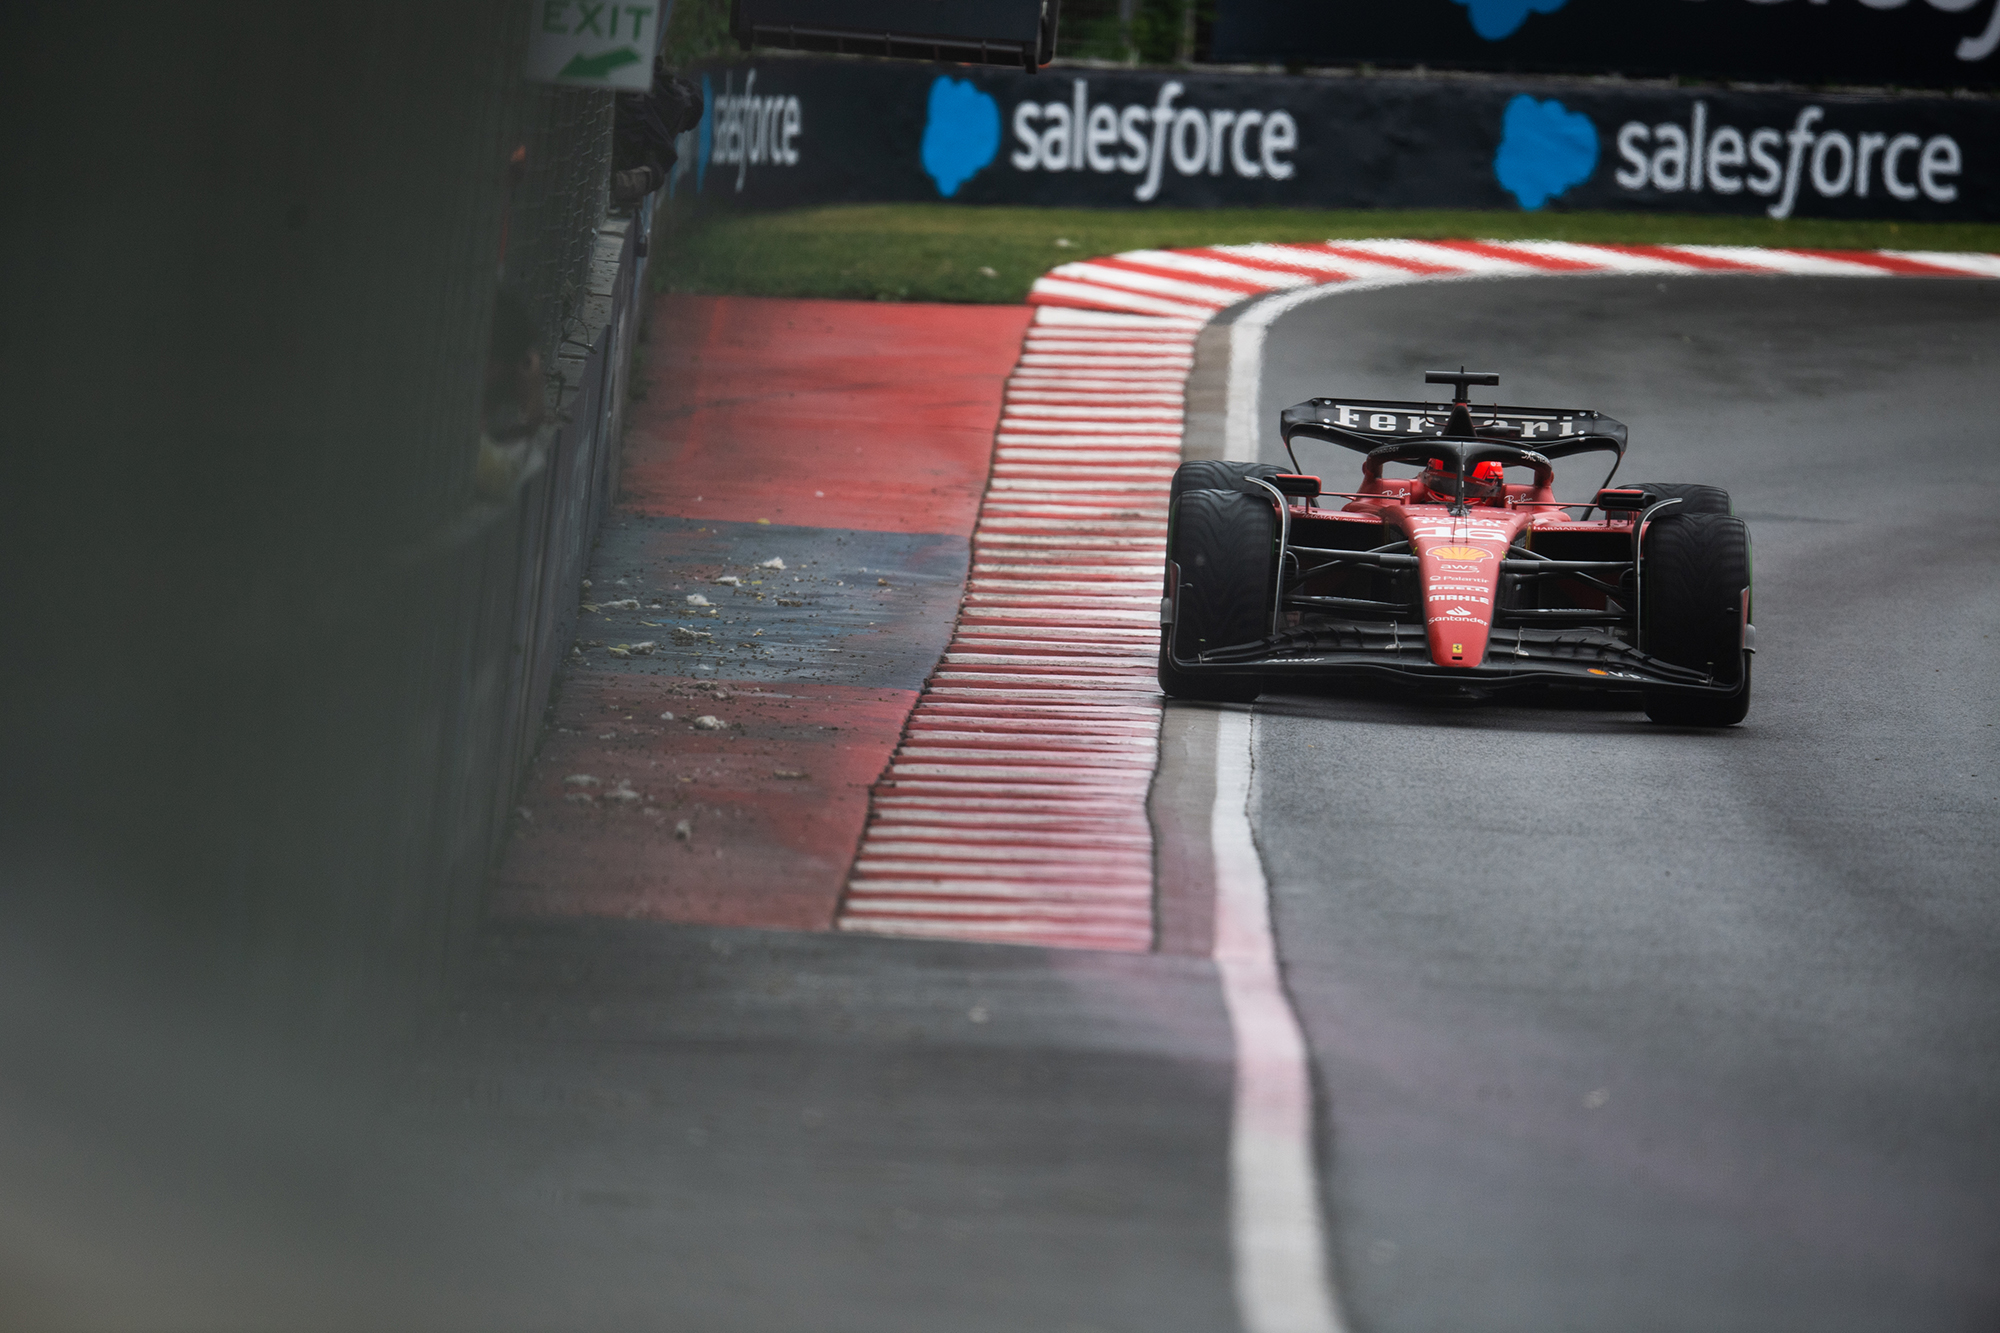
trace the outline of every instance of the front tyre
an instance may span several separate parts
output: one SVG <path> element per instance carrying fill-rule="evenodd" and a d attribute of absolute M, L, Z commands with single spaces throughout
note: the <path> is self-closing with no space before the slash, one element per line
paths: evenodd
<path fill-rule="evenodd" d="M 1173 664 L 1176 655 L 1186 661 L 1204 651 L 1263 640 L 1271 631 L 1278 518 L 1270 502 L 1235 490 L 1202 489 L 1183 492 L 1173 507 L 1168 540 L 1168 561 L 1179 569 L 1175 620 L 1163 631 L 1158 676 L 1162 691 L 1172 697 L 1220 702 L 1252 702 L 1262 690 L 1257 676 L 1209 675 L 1185 671 Z"/>
<path fill-rule="evenodd" d="M 1641 597 L 1641 648 L 1649 655 L 1674 664 L 1710 673 L 1717 683 L 1733 687 L 1727 694 L 1694 695 L 1648 690 L 1643 698 L 1650 720 L 1671 725 L 1715 727 L 1736 725 L 1748 714 L 1751 681 L 1750 656 L 1743 647 L 1743 627 L 1750 615 L 1751 551 L 1747 524 L 1731 515 L 1698 512 L 1682 515 L 1673 522 L 1649 524 L 1644 538 Z"/>
<path fill-rule="evenodd" d="M 1184 462 L 1176 470 L 1170 486 L 1170 507 L 1189 491 L 1209 489 L 1238 491 L 1258 496 L 1265 494 L 1261 489 L 1249 483 L 1252 478 L 1267 481 L 1281 473 L 1282 469 L 1270 464 L 1237 462 L 1204 459 Z"/>

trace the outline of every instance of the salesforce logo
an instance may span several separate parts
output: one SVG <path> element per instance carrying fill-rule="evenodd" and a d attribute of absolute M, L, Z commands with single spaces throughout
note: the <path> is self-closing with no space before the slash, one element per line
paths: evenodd
<path fill-rule="evenodd" d="M 1687 124 L 1627 122 L 1618 131 L 1615 144 L 1623 164 L 1613 178 L 1623 190 L 1732 196 L 1745 192 L 1774 200 L 1765 210 L 1774 220 L 1789 217 L 1808 185 L 1819 198 L 1883 198 L 1906 204 L 1924 199 L 1941 204 L 1954 202 L 1960 194 L 1954 180 L 1964 173 L 1964 154 L 1951 135 L 1923 136 L 1890 128 L 1856 132 L 1824 127 L 1825 109 L 1814 104 L 1800 110 L 1791 128 L 1710 126 L 1707 102 L 1694 102 Z M 1844 118 L 1894 114 L 1892 106 L 1840 108 Z"/>
<path fill-rule="evenodd" d="M 699 192 L 711 165 L 736 167 L 735 189 L 741 192 L 751 166 L 796 166 L 802 158 L 798 142 L 804 131 L 802 103 L 795 95 L 758 96 L 755 92 L 757 70 L 749 70 L 740 94 L 734 87 L 734 71 L 726 72 L 723 91 L 718 95 L 708 74 L 702 77 L 703 100 L 707 110 L 696 130 L 696 187 Z"/>
<path fill-rule="evenodd" d="M 1486 41 L 1499 41 L 1511 36 L 1523 26 L 1531 13 L 1548 14 L 1563 8 L 1567 0 L 1454 0 L 1465 7 L 1475 32 Z M 2000 47 L 2000 3 L 1996 3 L 1976 33 L 1968 33 L 1957 42 L 1954 53 L 1958 60 L 1970 62 L 1984 61 Z M 1973 9 L 1982 0 L 1927 0 L 1932 8 L 1948 13 L 1957 13 Z M 1904 7 L 1911 0 L 1859 0 L 1870 10 L 1894 10 Z M 1785 0 L 1749 0 L 1753 4 L 1765 5 L 1781 3 Z M 1810 0 L 1815 5 L 1826 5 L 1830 0 Z"/>
<path fill-rule="evenodd" d="M 1132 194 L 1138 202 L 1149 202 L 1160 194 L 1168 162 L 1184 177 L 1232 175 L 1241 179 L 1290 180 L 1297 168 L 1287 157 L 1299 147 L 1299 124 L 1284 110 L 1204 108 L 1174 105 L 1186 90 L 1179 80 L 1163 83 L 1153 104 L 1116 105 L 1090 102 L 1087 80 L 1075 79 L 1069 101 L 1021 102 L 1012 110 L 1011 127 L 1018 147 L 1007 158 L 1017 171 L 1123 173 L 1141 178 Z"/>
<path fill-rule="evenodd" d="M 1546 14 L 1561 9 L 1567 0 L 1455 0 L 1467 7 L 1473 28 L 1479 36 L 1489 41 L 1498 41 L 1511 35 L 1523 25 L 1531 12 Z"/>
<path fill-rule="evenodd" d="M 926 123 L 920 147 L 920 162 L 943 198 L 951 198 L 960 186 L 996 158 L 1001 140 L 1001 120 L 998 105 L 992 97 L 977 89 L 971 82 L 940 75 L 931 85 Z"/>
<path fill-rule="evenodd" d="M 1541 101 L 1522 93 L 1509 101 L 1504 112 L 1502 140 L 1494 161 L 1496 179 L 1527 211 L 1541 208 L 1546 201 L 1589 179 L 1599 158 L 1599 137 L 1594 123 L 1584 113 L 1570 111 L 1557 99 Z"/>

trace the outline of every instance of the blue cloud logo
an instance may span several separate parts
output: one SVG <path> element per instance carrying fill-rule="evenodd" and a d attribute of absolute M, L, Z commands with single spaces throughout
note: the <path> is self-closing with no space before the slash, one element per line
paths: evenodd
<path fill-rule="evenodd" d="M 1528 210 L 1538 209 L 1549 199 L 1588 179 L 1596 167 L 1600 147 L 1596 127 L 1587 115 L 1569 111 L 1559 100 L 1538 101 L 1528 94 L 1515 95 L 1504 111 L 1502 141 L 1494 160 L 1495 178 Z"/>
<path fill-rule="evenodd" d="M 944 198 L 951 198 L 962 184 L 995 159 L 1001 140 L 1001 118 L 996 101 L 968 82 L 940 75 L 932 84 L 929 96 L 927 121 L 921 144 L 921 164 Z"/>
<path fill-rule="evenodd" d="M 1523 25 L 1531 12 L 1547 14 L 1562 8 L 1567 0 L 1455 0 L 1467 6 L 1472 25 L 1479 36 L 1489 41 L 1498 41 L 1511 35 Z"/>

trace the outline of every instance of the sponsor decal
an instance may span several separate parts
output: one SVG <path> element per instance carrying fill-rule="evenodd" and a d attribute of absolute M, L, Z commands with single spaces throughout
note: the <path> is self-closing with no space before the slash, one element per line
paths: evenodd
<path fill-rule="evenodd" d="M 1434 415 L 1421 415 L 1402 410 L 1388 411 L 1376 406 L 1358 406 L 1336 403 L 1326 408 L 1320 420 L 1349 429 L 1374 434 L 1402 436 L 1442 431 L 1443 419 Z M 1575 418 L 1557 413 L 1517 414 L 1508 417 L 1480 418 L 1480 424 L 1520 428 L 1523 442 L 1541 438 L 1552 439 L 1582 433 Z"/>
<path fill-rule="evenodd" d="M 1571 111 L 1558 100 L 1539 101 L 1524 93 L 1512 98 L 1504 111 L 1502 140 L 1493 162 L 1495 178 L 1528 211 L 1540 209 L 1547 201 L 1588 180 L 1597 167 L 1600 149 L 1597 127 L 1586 114 Z"/>
<path fill-rule="evenodd" d="M 1492 558 L 1491 553 L 1480 548 L 1468 546 L 1445 546 L 1433 548 L 1429 554 L 1442 560 L 1451 561 L 1480 561 Z"/>
<path fill-rule="evenodd" d="M 1168 162 L 1179 176 L 1232 176 L 1243 179 L 1289 180 L 1297 169 L 1289 157 L 1300 145 L 1298 122 L 1289 111 L 1175 105 L 1187 90 L 1179 80 L 1161 83 L 1155 102 L 1120 105 L 1090 101 L 1088 79 L 1073 79 L 1068 101 L 1019 101 L 1012 110 L 1010 124 L 1017 147 L 1008 160 L 1017 171 L 1123 173 L 1140 178 L 1132 193 L 1137 202 L 1149 202 L 1160 194 Z"/>
<path fill-rule="evenodd" d="M 1411 529 L 1412 536 L 1420 538 L 1436 538 L 1481 541 L 1507 541 L 1512 528 L 1508 525 L 1487 523 L 1468 519 L 1450 523 L 1436 523 L 1415 525 Z"/>
<path fill-rule="evenodd" d="M 1464 648 L 1462 643 L 1455 643 L 1451 645 L 1451 652 L 1454 657 L 1459 657 L 1463 655 Z"/>
<path fill-rule="evenodd" d="M 1490 605 L 1490 598 L 1454 592 L 1430 594 L 1426 600 L 1434 602 L 1476 603 L 1482 605 Z"/>
<path fill-rule="evenodd" d="M 1801 108 L 1791 128 L 1710 125 L 1708 102 L 1696 100 L 1687 123 L 1627 121 L 1616 133 L 1616 146 L 1623 165 L 1612 177 L 1621 190 L 1732 196 L 1745 192 L 1774 200 L 1765 211 L 1775 220 L 1790 217 L 1807 184 L 1819 198 L 1883 199 L 1886 205 L 1926 200 L 1944 205 L 1957 200 L 1966 158 L 1957 139 L 1944 133 L 1925 137 L 1889 126 L 1865 131 L 1852 122 L 1894 114 L 1894 104 L 1836 108 L 1849 129 L 1822 128 L 1827 109 L 1816 104 Z"/>
<path fill-rule="evenodd" d="M 940 75 L 932 84 L 929 95 L 926 124 L 920 147 L 920 162 L 942 197 L 951 198 L 962 184 L 994 160 L 1001 144 L 1001 119 L 997 101 L 970 82 Z"/>
<path fill-rule="evenodd" d="M 1488 41 L 1498 41 L 1512 35 L 1525 23 L 1530 13 L 1549 14 L 1561 9 L 1567 0 L 1455 0 L 1466 7 L 1472 27 L 1479 36 Z"/>
<path fill-rule="evenodd" d="M 792 167 L 802 161 L 798 141 L 804 130 L 801 100 L 795 96 L 757 96 L 755 90 L 758 70 L 748 70 L 741 93 L 734 91 L 734 71 L 725 71 L 723 91 L 718 95 L 705 74 L 702 87 L 709 110 L 697 129 L 697 190 L 702 189 L 709 165 L 737 167 L 734 189 L 741 192 L 750 167 Z"/>

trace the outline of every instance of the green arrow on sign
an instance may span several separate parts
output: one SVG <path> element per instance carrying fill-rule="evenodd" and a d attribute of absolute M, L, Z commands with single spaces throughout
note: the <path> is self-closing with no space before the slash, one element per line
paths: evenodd
<path fill-rule="evenodd" d="M 640 61 L 644 58 L 633 47 L 625 46 L 587 57 L 581 54 L 574 56 L 558 73 L 557 78 L 601 78 L 620 68 Z"/>

